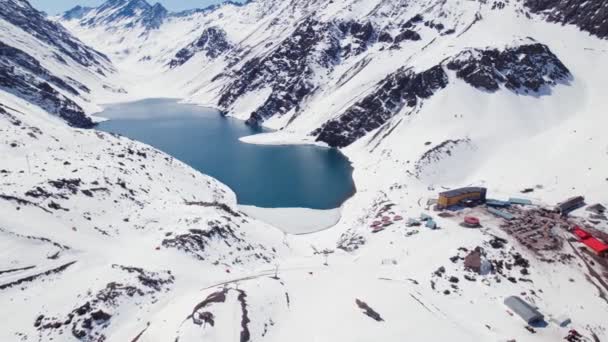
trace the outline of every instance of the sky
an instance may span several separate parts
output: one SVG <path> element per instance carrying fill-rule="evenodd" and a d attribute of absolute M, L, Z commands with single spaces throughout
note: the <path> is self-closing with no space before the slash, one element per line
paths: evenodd
<path fill-rule="evenodd" d="M 60 13 L 72 8 L 77 5 L 88 6 L 97 6 L 105 1 L 103 0 L 29 0 L 34 7 L 47 13 L 52 15 Z M 221 0 L 148 0 L 149 4 L 154 4 L 156 2 L 161 2 L 168 10 L 175 11 L 194 8 L 203 8 L 209 5 L 222 2 Z"/>

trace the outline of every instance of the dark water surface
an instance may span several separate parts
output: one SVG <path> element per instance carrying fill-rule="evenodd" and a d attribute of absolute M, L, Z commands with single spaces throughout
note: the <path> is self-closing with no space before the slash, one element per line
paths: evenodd
<path fill-rule="evenodd" d="M 355 192 L 352 177 L 352 168 L 348 159 L 337 150 L 311 146 L 290 145 L 280 146 L 253 145 L 240 142 L 239 137 L 265 132 L 265 130 L 248 126 L 242 121 L 221 116 L 217 110 L 179 103 L 171 99 L 149 99 L 135 102 L 113 105 L 98 115 L 111 120 L 99 124 L 98 129 L 119 134 L 151 145 L 190 165 L 201 172 L 214 177 L 231 188 L 237 195 L 239 204 L 253 205 L 263 207 L 302 207 L 318 209 L 329 209 L 338 207 Z"/>

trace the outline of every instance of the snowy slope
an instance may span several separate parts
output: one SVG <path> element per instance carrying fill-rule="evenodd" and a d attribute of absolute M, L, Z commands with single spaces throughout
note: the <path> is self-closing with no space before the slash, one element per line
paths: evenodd
<path fill-rule="evenodd" d="M 227 268 L 236 273 L 260 265 L 270 265 L 281 249 L 282 234 L 274 228 L 260 224 L 237 212 L 235 194 L 222 184 L 145 145 L 97 131 L 72 130 L 42 111 L 10 95 L 2 94 L 0 121 L 2 133 L 2 189 L 0 195 L 0 232 L 3 247 L 0 270 L 0 288 L 3 306 L 19 305 L 19 311 L 3 310 L 2 321 L 9 322 L 0 333 L 0 339 L 7 341 L 18 339 L 20 333 L 27 335 L 25 340 L 58 338 L 62 335 L 97 342 L 104 334 L 112 340 L 127 340 L 120 334 L 135 335 L 142 327 L 137 321 L 149 321 L 179 293 L 198 291 L 202 284 L 225 273 Z"/>
<path fill-rule="evenodd" d="M 117 86 L 114 80 L 116 70 L 108 58 L 81 42 L 60 25 L 48 20 L 28 3 L 20 0 L 2 0 L 0 8 L 0 62 L 2 66 L 0 77 L 0 88 L 25 99 L 66 120 L 69 124 L 79 127 L 89 127 L 93 124 L 87 114 L 99 110 L 97 99 L 104 96 L 111 96 L 124 90 Z"/>
<path fill-rule="evenodd" d="M 154 25 L 148 25 L 149 2 L 112 0 L 97 8 L 77 9 L 57 20 L 82 41 L 107 55 L 117 70 L 111 80 L 126 92 L 92 94 L 91 103 L 173 95 L 195 103 L 213 105 L 252 124 L 263 124 L 282 131 L 243 139 L 255 143 L 316 143 L 340 146 L 353 162 L 357 193 L 343 205 L 339 222 L 330 229 L 306 235 L 288 235 L 237 210 L 233 193 L 226 187 L 159 152 L 135 142 L 95 131 L 75 130 L 19 97 L 0 90 L 1 153 L 9 163 L 0 168 L 0 230 L 4 264 L 0 268 L 0 301 L 10 309 L 0 314 L 8 329 L 0 330 L 1 340 L 132 341 L 402 341 L 406 339 L 429 341 L 558 341 L 573 327 L 591 341 L 608 339 L 608 270 L 566 231 L 576 223 L 607 232 L 607 221 L 580 210 L 565 221 L 540 210 L 572 195 L 585 194 L 588 203 L 606 202 L 608 167 L 604 108 L 607 43 L 604 39 L 605 5 L 559 1 L 314 0 L 294 1 L 261 0 L 182 13 L 167 13 Z M 430 204 L 442 189 L 472 184 L 487 186 L 490 198 L 528 197 L 536 206 L 510 209 L 515 215 L 539 214 L 559 249 L 534 250 L 507 233 L 506 222 L 477 207 L 454 213 L 452 217 L 439 217 Z M 548 325 L 526 329 L 526 323 L 503 306 L 504 297 L 518 294 L 545 314 Z M 369 225 L 385 216 L 418 217 L 422 212 L 433 216 L 441 230 L 407 226 L 399 220 L 374 235 Z M 479 274 L 465 267 L 464 258 L 477 249 L 493 270 Z M 482 229 L 467 229 L 459 226 L 465 214 L 480 217 Z M 564 314 L 573 320 L 569 327 L 561 327 L 550 320 Z M 81 83 L 88 79 L 72 65 L 64 70 Z M 39 45 L 27 53 L 41 57 L 53 47 Z"/>

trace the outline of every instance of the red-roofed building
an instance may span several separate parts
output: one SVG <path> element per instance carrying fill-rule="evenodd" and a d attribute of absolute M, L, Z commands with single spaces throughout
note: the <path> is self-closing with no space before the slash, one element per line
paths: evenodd
<path fill-rule="evenodd" d="M 594 251 L 597 255 L 602 256 L 608 255 L 608 245 L 604 243 L 593 237 L 585 239 L 581 242 Z"/>
<path fill-rule="evenodd" d="M 573 232 L 581 241 L 592 237 L 588 232 L 582 229 L 578 226 L 575 226 Z"/>

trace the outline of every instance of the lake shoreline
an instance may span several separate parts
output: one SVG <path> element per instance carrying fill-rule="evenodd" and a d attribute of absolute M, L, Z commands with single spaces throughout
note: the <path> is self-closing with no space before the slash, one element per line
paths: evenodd
<path fill-rule="evenodd" d="M 177 99 L 146 99 L 122 104 L 108 104 L 102 112 L 96 113 L 94 117 L 107 120 L 97 123 L 96 129 L 121 135 L 150 145 L 185 163 L 197 171 L 215 178 L 229 187 L 236 195 L 238 203 L 267 208 L 314 208 L 324 210 L 337 209 L 357 192 L 352 176 L 354 169 L 349 159 L 338 150 L 310 140 L 304 140 L 280 131 L 270 131 L 262 127 L 250 127 L 242 120 L 221 114 L 215 109 L 181 102 Z"/>
<path fill-rule="evenodd" d="M 239 210 L 251 217 L 271 225 L 287 234 L 294 235 L 302 235 L 315 233 L 329 229 L 336 225 L 340 221 L 342 208 L 328 209 L 324 210 L 305 208 L 267 208 L 245 205 L 239 205 Z"/>

